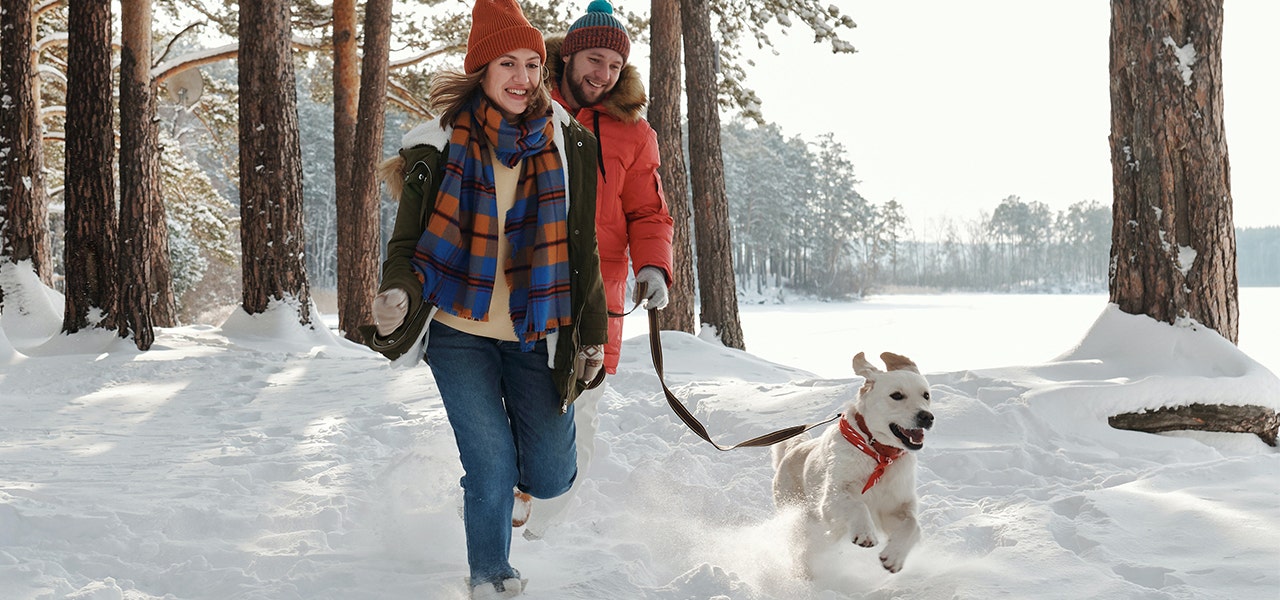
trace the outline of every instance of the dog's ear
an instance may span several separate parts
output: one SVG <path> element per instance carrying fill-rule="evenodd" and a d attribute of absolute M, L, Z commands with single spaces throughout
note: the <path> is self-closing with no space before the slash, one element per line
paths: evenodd
<path fill-rule="evenodd" d="M 879 372 L 879 370 L 867 360 L 863 352 L 859 352 L 852 360 L 852 365 L 853 369 L 857 375 L 870 379 L 872 374 Z"/>
<path fill-rule="evenodd" d="M 865 395 L 872 390 L 875 384 L 875 375 L 882 372 L 867 361 L 864 353 L 860 352 L 853 358 L 852 365 L 856 374 L 864 378 L 864 383 L 859 392 L 861 395 Z"/>
<path fill-rule="evenodd" d="M 885 352 L 880 355 L 881 360 L 885 363 L 887 371 L 904 370 L 920 373 L 917 366 L 910 358 L 889 352 Z"/>

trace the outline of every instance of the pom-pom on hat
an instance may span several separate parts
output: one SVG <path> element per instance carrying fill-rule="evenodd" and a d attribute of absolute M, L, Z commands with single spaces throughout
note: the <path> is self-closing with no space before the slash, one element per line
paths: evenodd
<path fill-rule="evenodd" d="M 630 47 L 629 37 L 623 25 L 613 14 L 613 8 L 608 0 L 592 0 L 587 9 L 587 13 L 572 24 L 564 38 L 561 49 L 562 55 L 566 56 L 588 48 L 607 48 L 619 53 L 625 62 L 628 58 Z"/>
<path fill-rule="evenodd" d="M 530 24 L 515 0 L 476 0 L 472 13 L 472 23 L 463 67 L 468 75 L 474 73 L 493 60 L 510 51 L 523 48 L 534 50 L 545 61 L 546 55 L 542 34 Z"/>

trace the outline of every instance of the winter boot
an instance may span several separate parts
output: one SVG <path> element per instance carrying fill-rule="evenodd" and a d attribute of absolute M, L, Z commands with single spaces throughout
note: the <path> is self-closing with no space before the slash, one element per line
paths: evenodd
<path fill-rule="evenodd" d="M 514 598 L 521 595 L 527 584 L 527 579 L 521 579 L 517 577 L 513 577 L 472 587 L 470 596 L 472 600 L 497 600 Z"/>

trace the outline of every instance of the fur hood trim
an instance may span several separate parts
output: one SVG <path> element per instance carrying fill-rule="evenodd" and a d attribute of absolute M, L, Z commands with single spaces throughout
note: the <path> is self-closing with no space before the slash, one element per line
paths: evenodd
<path fill-rule="evenodd" d="M 647 101 L 646 90 L 638 69 L 628 63 L 623 67 L 616 85 L 612 92 L 606 96 L 601 106 L 606 113 L 618 120 L 627 123 L 635 123 L 643 118 Z M 551 85 L 558 87 L 562 79 L 565 63 L 560 53 L 565 34 L 555 34 L 544 38 L 547 54 L 547 61 L 551 74 Z"/>

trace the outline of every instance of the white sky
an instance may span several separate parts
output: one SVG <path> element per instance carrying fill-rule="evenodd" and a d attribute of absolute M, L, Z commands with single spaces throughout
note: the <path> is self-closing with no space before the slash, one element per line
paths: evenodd
<path fill-rule="evenodd" d="M 781 125 L 785 134 L 813 139 L 829 131 L 847 146 L 865 197 L 878 204 L 895 198 L 906 206 L 916 228 L 940 214 L 967 220 L 996 207 L 1009 194 L 1044 203 L 1056 211 L 1085 199 L 1110 204 L 1108 43 L 1110 14 L 1107 1 L 931 0 L 841 0 L 836 4 L 859 24 L 847 38 L 859 51 L 852 55 L 832 55 L 826 45 L 813 45 L 807 29 L 797 25 L 790 37 L 773 36 L 782 56 L 763 56 L 748 76 L 762 99 L 765 118 Z M 1269 0 L 1226 0 L 1223 44 L 1225 117 L 1231 163 L 1235 221 L 1238 226 L 1280 225 L 1280 182 L 1274 176 L 1280 130 L 1280 93 L 1276 87 L 1274 29 L 1280 18 L 1280 3 Z"/>

